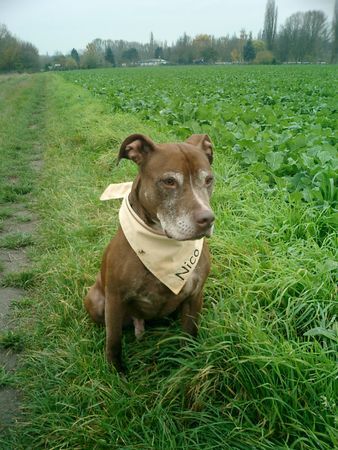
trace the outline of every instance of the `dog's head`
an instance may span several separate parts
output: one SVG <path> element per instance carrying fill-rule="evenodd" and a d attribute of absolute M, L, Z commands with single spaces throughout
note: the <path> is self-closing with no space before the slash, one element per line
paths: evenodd
<path fill-rule="evenodd" d="M 214 215 L 210 207 L 210 198 L 213 186 L 213 177 L 211 169 L 213 154 L 211 141 L 207 135 L 199 134 L 194 134 L 184 142 L 180 143 L 155 144 L 150 138 L 140 134 L 133 134 L 125 139 L 121 146 L 118 159 L 126 158 L 135 162 L 139 167 L 139 177 L 134 186 L 137 190 L 137 196 L 141 206 L 152 220 L 159 223 L 162 229 L 168 237 L 178 240 L 198 239 L 204 236 L 211 236 L 213 229 Z"/>

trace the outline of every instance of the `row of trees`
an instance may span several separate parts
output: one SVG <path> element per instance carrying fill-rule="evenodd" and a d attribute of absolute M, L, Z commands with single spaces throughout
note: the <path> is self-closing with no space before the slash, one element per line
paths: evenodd
<path fill-rule="evenodd" d="M 144 44 L 119 40 L 108 40 L 96 39 L 87 45 L 86 49 L 79 56 L 74 48 L 72 52 L 73 62 L 68 61 L 68 65 L 76 65 L 83 68 L 88 68 L 119 65 L 133 65 L 139 62 L 153 58 L 166 60 L 174 64 L 213 63 L 218 61 L 235 63 L 250 62 L 267 64 L 278 62 L 337 62 L 338 40 L 338 0 L 335 1 L 333 24 L 329 23 L 325 14 L 321 11 L 298 12 L 290 16 L 277 32 L 278 18 L 278 11 L 275 0 L 267 0 L 263 31 L 254 39 L 251 33 L 247 33 L 243 28 L 239 35 L 227 36 L 218 38 L 204 34 L 200 34 L 192 38 L 185 33 L 172 45 L 155 41 L 152 32 L 149 43 Z M 62 65 L 67 68 L 67 61 L 64 60 Z M 59 54 L 59 63 L 63 57 Z"/>
<path fill-rule="evenodd" d="M 338 35 L 337 31 L 338 1 L 335 2 L 335 8 L 333 21 L 331 25 L 322 11 L 308 11 L 303 13 L 299 12 L 290 16 L 280 28 L 279 34 L 277 31 L 277 24 L 278 12 L 275 0 L 267 0 L 263 33 L 262 37 L 268 50 L 274 53 L 275 57 L 282 62 L 293 61 L 306 61 L 315 62 L 319 61 L 336 62 L 337 54 L 337 41 Z"/>
<path fill-rule="evenodd" d="M 5 26 L 0 24 L 0 71 L 19 71 L 26 70 L 35 71 L 40 68 L 40 63 L 38 49 L 30 43 L 21 41 L 12 35 Z"/>
<path fill-rule="evenodd" d="M 134 65 L 153 58 L 166 60 L 171 63 L 176 64 L 209 63 L 221 62 L 270 64 L 276 62 L 337 62 L 338 44 L 338 0 L 335 0 L 334 18 L 331 25 L 322 11 L 299 12 L 291 15 L 277 31 L 278 19 L 278 11 L 275 0 L 267 0 L 263 31 L 255 38 L 243 29 L 239 35 L 228 36 L 217 38 L 211 35 L 199 34 L 193 38 L 184 33 L 176 42 L 169 46 L 167 42 L 157 42 L 151 32 L 149 43 L 144 44 L 119 40 L 108 40 L 96 39 L 88 44 L 84 51 L 74 49 L 67 55 L 57 54 L 52 57 L 46 56 L 40 58 L 41 68 L 60 69 L 91 68 L 127 65 Z M 37 49 L 31 44 L 20 41 L 11 35 L 5 26 L 0 26 L 0 70 L 36 70 L 39 66 L 39 58 Z"/>

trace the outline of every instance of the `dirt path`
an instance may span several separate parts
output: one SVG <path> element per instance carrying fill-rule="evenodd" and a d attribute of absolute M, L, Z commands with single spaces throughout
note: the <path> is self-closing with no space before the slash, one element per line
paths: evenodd
<path fill-rule="evenodd" d="M 31 267 L 31 262 L 29 256 L 29 247 L 14 249 L 4 248 L 0 249 L 0 260 L 2 267 L 2 272 L 0 276 L 0 283 L 3 284 L 0 288 L 0 330 L 2 335 L 6 336 L 5 343 L 0 349 L 0 364 L 7 373 L 13 373 L 17 368 L 20 361 L 20 353 L 15 348 L 12 348 L 11 337 L 15 335 L 18 330 L 15 318 L 12 311 L 14 304 L 26 296 L 26 290 L 22 288 L 6 286 L 12 274 L 18 275 Z M 36 228 L 37 220 L 36 215 L 32 213 L 28 207 L 23 204 L 12 204 L 8 209 L 13 215 L 3 221 L 3 230 L 0 234 L 0 238 L 5 238 L 13 235 L 17 233 L 29 233 L 32 237 Z M 6 428 L 14 423 L 20 413 L 20 399 L 21 393 L 17 390 L 11 387 L 1 387 L 0 392 L 0 424 L 0 428 Z M 24 217 L 25 222 L 19 222 Z"/>
<path fill-rule="evenodd" d="M 8 150 L 1 155 L 2 163 L 6 166 L 7 174 L 2 173 L 3 183 L 0 187 L 2 191 L 2 201 L 0 201 L 0 369 L 4 375 L 5 382 L 0 383 L 0 439 L 2 443 L 6 434 L 13 426 L 21 413 L 20 403 L 23 395 L 15 386 L 14 379 L 24 353 L 20 340 L 20 324 L 15 309 L 30 294 L 27 290 L 27 286 L 25 274 L 32 270 L 32 261 L 30 255 L 33 246 L 38 220 L 37 214 L 33 212 L 34 196 L 34 186 L 36 175 L 42 168 L 42 146 L 38 136 L 42 126 L 43 105 L 42 107 L 43 91 L 39 92 L 39 98 L 33 97 L 36 104 L 30 105 L 32 99 L 25 97 L 30 82 L 23 78 L 18 84 L 16 92 L 21 105 L 24 101 L 25 111 L 22 115 L 22 121 L 18 120 L 18 127 L 22 126 L 22 122 L 27 127 L 22 130 L 22 139 L 19 130 L 12 129 L 7 139 L 9 143 L 14 134 L 17 142 L 13 144 L 13 152 L 18 151 L 16 156 Z M 11 110 L 15 114 L 13 104 L 6 112 L 10 121 Z M 11 104 L 11 93 L 7 97 L 8 104 Z M 29 114 L 29 109 L 34 107 L 34 114 Z M 11 193 L 13 197 L 4 195 L 4 191 Z M 5 114 L 1 110 L 0 123 Z M 13 88 L 9 81 L 9 89 Z"/>

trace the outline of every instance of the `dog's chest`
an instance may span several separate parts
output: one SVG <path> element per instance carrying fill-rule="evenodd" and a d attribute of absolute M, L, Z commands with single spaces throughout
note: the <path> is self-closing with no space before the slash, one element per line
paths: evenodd
<path fill-rule="evenodd" d="M 129 313 L 134 317 L 145 319 L 161 318 L 172 313 L 189 297 L 197 297 L 202 289 L 206 275 L 199 264 L 192 273 L 179 294 L 177 296 L 173 293 L 157 279 L 153 275 L 149 273 L 142 278 L 133 283 L 130 290 L 125 295 L 125 301 L 127 305 Z"/>

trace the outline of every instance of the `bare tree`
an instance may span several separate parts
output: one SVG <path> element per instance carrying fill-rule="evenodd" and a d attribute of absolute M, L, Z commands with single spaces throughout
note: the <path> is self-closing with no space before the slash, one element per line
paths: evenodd
<path fill-rule="evenodd" d="M 327 59 L 329 43 L 329 36 L 326 15 L 321 11 L 307 11 L 306 13 L 298 12 L 287 18 L 283 27 L 282 27 L 278 37 L 278 47 L 279 57 L 281 61 L 307 61 L 316 62 L 322 59 Z"/>
<path fill-rule="evenodd" d="M 276 36 L 277 24 L 277 19 L 278 11 L 274 0 L 267 0 L 265 15 L 263 34 L 263 39 L 266 43 L 268 50 L 272 51 L 273 49 Z"/>
<path fill-rule="evenodd" d="M 192 41 L 191 37 L 184 33 L 183 36 L 179 37 L 174 47 L 173 62 L 180 64 L 191 64 L 193 60 L 193 52 Z"/>
<path fill-rule="evenodd" d="M 335 3 L 334 7 L 334 11 L 332 27 L 332 55 L 331 62 L 333 63 L 337 63 L 338 61 L 338 0 L 336 0 Z"/>
<path fill-rule="evenodd" d="M 81 57 L 81 66 L 84 68 L 95 68 L 104 66 L 104 53 L 102 41 L 101 39 L 96 39 L 87 45 L 85 50 Z"/>
<path fill-rule="evenodd" d="M 329 32 L 327 18 L 322 11 L 309 11 L 304 14 L 304 21 L 303 26 L 304 38 L 305 56 L 312 61 L 317 61 L 321 59 L 321 55 L 325 54 L 327 50 L 329 45 Z"/>

